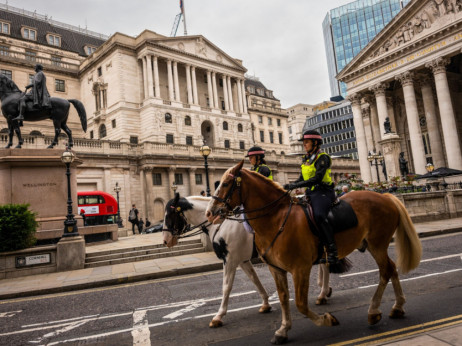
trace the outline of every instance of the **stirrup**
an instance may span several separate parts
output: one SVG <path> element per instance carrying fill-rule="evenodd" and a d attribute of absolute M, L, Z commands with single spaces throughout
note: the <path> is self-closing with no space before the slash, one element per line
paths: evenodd
<path fill-rule="evenodd" d="M 20 121 L 24 120 L 24 116 L 21 114 L 16 117 L 11 120 L 15 121 Z"/>

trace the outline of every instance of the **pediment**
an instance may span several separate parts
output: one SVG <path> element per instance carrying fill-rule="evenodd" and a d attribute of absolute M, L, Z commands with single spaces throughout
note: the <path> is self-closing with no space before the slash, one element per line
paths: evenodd
<path fill-rule="evenodd" d="M 426 1 L 418 0 L 413 0 L 344 68 L 337 77 L 341 79 L 359 69 L 361 69 L 378 61 L 382 61 L 410 48 L 418 47 L 421 42 L 427 42 L 433 40 L 437 33 L 443 30 L 457 22 L 462 22 L 462 1 L 458 0 L 430 0 Z"/>
<path fill-rule="evenodd" d="M 160 40 L 156 40 L 156 43 L 194 56 L 231 67 L 245 70 L 242 64 L 237 60 L 231 57 L 208 40 L 202 36 L 187 36 L 181 37 L 168 38 Z"/>

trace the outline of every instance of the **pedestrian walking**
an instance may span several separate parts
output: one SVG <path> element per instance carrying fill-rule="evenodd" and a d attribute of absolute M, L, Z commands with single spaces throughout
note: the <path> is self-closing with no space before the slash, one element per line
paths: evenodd
<path fill-rule="evenodd" d="M 132 224 L 132 231 L 135 236 L 135 224 L 138 228 L 139 233 L 141 233 L 139 227 L 139 221 L 138 216 L 139 212 L 135 204 L 132 204 L 132 208 L 129 213 L 128 219 Z"/>
<path fill-rule="evenodd" d="M 138 226 L 139 234 L 142 234 L 144 226 L 144 222 L 142 218 L 140 218 L 139 221 Z"/>

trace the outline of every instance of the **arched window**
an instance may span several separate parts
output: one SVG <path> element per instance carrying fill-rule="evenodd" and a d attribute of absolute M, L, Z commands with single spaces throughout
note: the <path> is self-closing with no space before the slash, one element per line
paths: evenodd
<path fill-rule="evenodd" d="M 190 116 L 186 116 L 185 119 L 185 124 L 186 126 L 190 126 L 192 125 L 191 118 Z"/>
<path fill-rule="evenodd" d="M 170 113 L 166 113 L 165 116 L 165 123 L 172 123 L 172 115 Z"/>
<path fill-rule="evenodd" d="M 224 121 L 223 124 L 223 130 L 228 130 L 228 122 Z"/>
<path fill-rule="evenodd" d="M 238 126 L 238 132 L 243 132 L 243 128 L 242 124 L 239 123 Z"/>
<path fill-rule="evenodd" d="M 42 133 L 41 132 L 37 130 L 34 130 L 30 132 L 30 135 L 33 136 L 42 136 Z"/>
<path fill-rule="evenodd" d="M 101 139 L 105 137 L 106 137 L 107 133 L 106 131 L 106 127 L 103 123 L 99 128 L 99 138 Z"/>

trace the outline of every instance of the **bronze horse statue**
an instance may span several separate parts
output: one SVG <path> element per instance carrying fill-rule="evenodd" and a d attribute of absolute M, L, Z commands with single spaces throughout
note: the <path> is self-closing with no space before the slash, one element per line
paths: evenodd
<path fill-rule="evenodd" d="M 80 119 L 83 130 L 86 132 L 87 126 L 86 112 L 82 103 L 78 100 L 72 99 L 68 100 L 55 97 L 50 97 L 51 108 L 38 109 L 33 107 L 32 103 L 27 103 L 26 111 L 24 114 L 24 121 L 39 121 L 47 119 L 52 119 L 55 132 L 55 136 L 48 148 L 52 148 L 58 144 L 58 137 L 63 129 L 68 137 L 68 146 L 72 148 L 73 144 L 72 132 L 69 128 L 66 123 L 68 119 L 70 104 L 73 104 L 76 109 Z M 22 125 L 21 121 L 12 120 L 19 115 L 19 99 L 24 94 L 11 79 L 4 75 L 0 75 L 0 99 L 2 104 L 1 108 L 3 116 L 7 119 L 9 140 L 6 148 L 10 148 L 13 143 L 13 136 L 15 132 L 19 142 L 16 148 L 21 148 L 23 143 L 20 128 Z"/>

